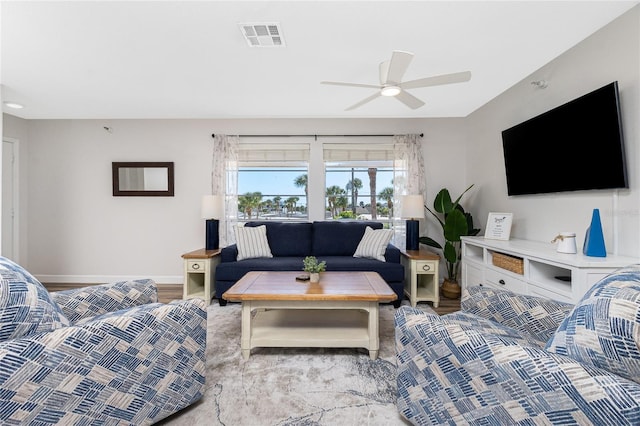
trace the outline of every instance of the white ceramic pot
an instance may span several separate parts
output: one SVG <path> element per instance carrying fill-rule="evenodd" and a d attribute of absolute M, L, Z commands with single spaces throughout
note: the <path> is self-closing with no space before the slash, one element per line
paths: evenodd
<path fill-rule="evenodd" d="M 311 284 L 312 283 L 318 283 L 320 279 L 320 273 L 310 273 L 309 275 Z"/>
<path fill-rule="evenodd" d="M 557 238 L 556 236 L 557 242 L 558 240 L 557 252 L 573 254 L 577 253 L 576 240 L 576 234 L 568 232 L 561 232 Z"/>

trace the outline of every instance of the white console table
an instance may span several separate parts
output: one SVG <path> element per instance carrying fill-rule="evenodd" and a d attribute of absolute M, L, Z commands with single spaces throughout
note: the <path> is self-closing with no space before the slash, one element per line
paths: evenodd
<path fill-rule="evenodd" d="M 640 262 L 639 258 L 611 255 L 602 258 L 585 256 L 581 253 L 571 254 L 557 253 L 555 244 L 517 239 L 512 239 L 507 241 L 486 239 L 482 237 L 462 237 L 462 286 L 481 285 L 497 288 L 503 288 L 518 293 L 545 297 L 550 299 L 572 303 L 578 302 L 588 289 L 602 278 L 619 268 Z M 523 274 L 517 273 L 494 265 L 493 259 L 494 253 L 505 254 L 522 260 Z"/>

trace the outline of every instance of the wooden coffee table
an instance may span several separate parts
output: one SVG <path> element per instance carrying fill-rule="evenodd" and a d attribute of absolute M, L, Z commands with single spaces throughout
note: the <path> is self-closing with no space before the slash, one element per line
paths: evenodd
<path fill-rule="evenodd" d="M 280 271 L 255 271 L 248 273 L 222 295 L 225 300 L 242 302 L 242 328 L 241 347 L 244 358 L 248 360 L 252 347 L 360 347 L 368 349 L 371 360 L 377 358 L 379 347 L 378 327 L 380 302 L 391 302 L 397 298 L 396 294 L 376 272 L 323 272 L 319 283 L 314 283 L 296 281 L 295 277 L 303 273 L 299 271 L 286 272 Z"/>

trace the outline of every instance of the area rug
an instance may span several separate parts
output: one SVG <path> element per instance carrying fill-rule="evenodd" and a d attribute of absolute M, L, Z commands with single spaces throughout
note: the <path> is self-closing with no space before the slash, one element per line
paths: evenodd
<path fill-rule="evenodd" d="M 162 421 L 161 425 L 250 425 L 407 425 L 396 409 L 395 357 L 393 317 L 395 310 L 391 305 L 381 305 L 379 326 L 380 332 L 380 350 L 377 360 L 371 360 L 365 349 L 279 348 L 255 348 L 247 361 L 242 357 L 240 347 L 241 323 L 241 305 L 233 304 L 221 307 L 214 301 L 208 310 L 207 362 L 206 391 L 204 397 L 197 403 Z"/>

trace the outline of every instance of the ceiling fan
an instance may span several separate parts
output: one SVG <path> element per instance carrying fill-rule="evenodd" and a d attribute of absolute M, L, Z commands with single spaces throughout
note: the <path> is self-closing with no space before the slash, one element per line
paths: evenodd
<path fill-rule="evenodd" d="M 402 82 L 402 78 L 414 56 L 413 53 L 397 50 L 393 51 L 391 59 L 383 62 L 379 64 L 380 85 L 324 81 L 320 84 L 369 88 L 379 89 L 376 93 L 347 108 L 346 111 L 355 109 L 381 96 L 385 96 L 394 97 L 412 109 L 417 109 L 424 105 L 424 102 L 407 92 L 406 90 L 410 89 L 457 83 L 469 81 L 471 77 L 471 72 L 469 71 L 440 75 Z"/>

